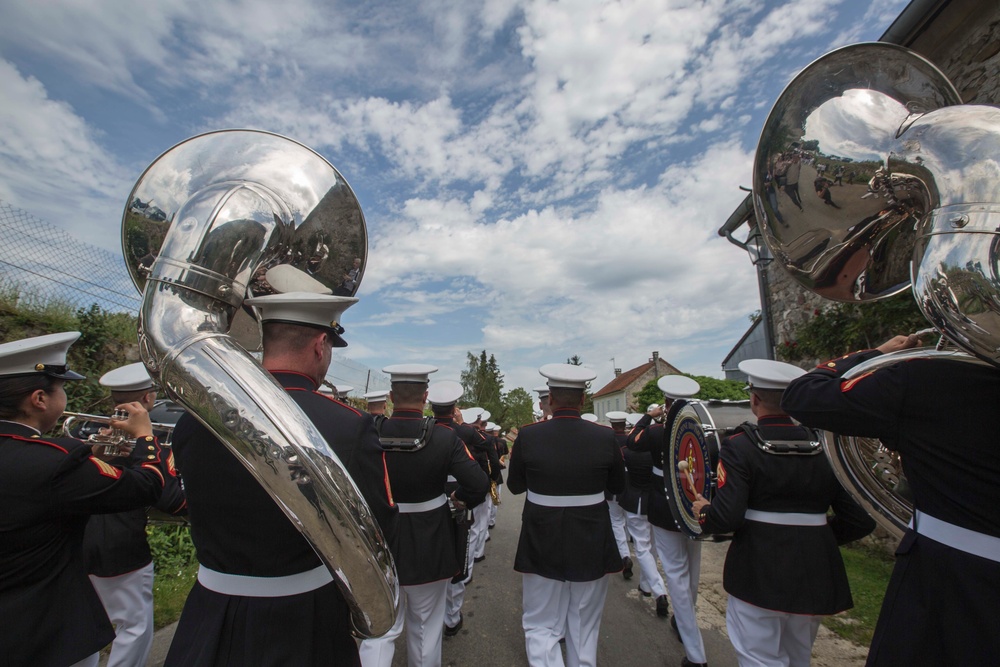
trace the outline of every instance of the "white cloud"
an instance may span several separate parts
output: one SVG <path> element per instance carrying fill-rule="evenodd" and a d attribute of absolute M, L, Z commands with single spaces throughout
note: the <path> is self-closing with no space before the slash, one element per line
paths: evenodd
<path fill-rule="evenodd" d="M 0 107 L 0 198 L 53 224 L 72 231 L 83 240 L 114 251 L 121 249 L 117 235 L 108 233 L 109 229 L 118 229 L 128 190 L 128 177 L 115 158 L 102 147 L 96 132 L 67 103 L 50 98 L 44 86 L 36 78 L 23 76 L 10 62 L 0 59 L 0 86 L 5 100 Z"/>

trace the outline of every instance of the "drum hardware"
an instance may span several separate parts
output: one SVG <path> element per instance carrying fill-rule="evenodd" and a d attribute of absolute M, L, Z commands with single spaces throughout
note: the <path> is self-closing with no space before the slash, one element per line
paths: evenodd
<path fill-rule="evenodd" d="M 933 327 L 916 333 L 923 337 L 941 332 L 936 350 L 909 350 L 872 359 L 844 374 L 845 381 L 906 358 L 925 358 L 944 354 L 955 360 L 1000 366 L 1000 233 L 1000 183 L 995 176 L 995 160 L 1000 151 L 1000 108 L 964 104 L 948 78 L 926 59 L 902 47 L 882 42 L 847 46 L 822 56 L 799 73 L 778 98 L 762 130 L 754 164 L 753 202 L 759 230 L 778 264 L 804 288 L 830 300 L 850 302 L 877 300 L 911 288 L 918 306 Z M 825 451 L 839 480 L 884 528 L 901 538 L 912 512 L 900 460 L 875 439 L 827 433 Z M 776 164 L 789 160 L 801 162 L 800 182 L 806 182 L 820 162 L 859 172 L 860 183 L 830 188 L 824 199 L 803 197 L 804 208 L 787 206 L 785 193 L 769 198 L 767 187 Z"/>
<path fill-rule="evenodd" d="M 388 545 L 371 511 L 334 451 L 286 391 L 262 368 L 252 353 L 260 348 L 261 330 L 256 309 L 244 308 L 244 298 L 276 292 L 267 279 L 268 270 L 284 264 L 324 286 L 330 294 L 342 284 L 341 267 L 367 255 L 367 232 L 360 204 L 342 175 L 318 153 L 285 137 L 259 131 L 231 130 L 201 134 L 178 144 L 156 159 L 140 177 L 126 201 L 156 199 L 168 222 L 158 222 L 124 211 L 122 239 L 126 264 L 138 289 L 143 293 L 138 332 L 140 353 L 150 375 L 165 392 L 207 427 L 254 476 L 303 535 L 332 574 L 351 611 L 355 632 L 364 637 L 383 635 L 395 624 L 400 587 Z M 323 262 L 315 261 L 315 248 L 323 247 Z M 360 272 L 350 296 L 355 293 L 362 279 Z"/>

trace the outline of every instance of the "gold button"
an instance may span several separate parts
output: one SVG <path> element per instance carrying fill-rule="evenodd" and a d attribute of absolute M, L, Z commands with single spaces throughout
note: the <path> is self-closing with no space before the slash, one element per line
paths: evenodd
<path fill-rule="evenodd" d="M 151 436 L 148 436 L 145 438 L 147 442 L 151 442 L 155 439 Z"/>
<path fill-rule="evenodd" d="M 152 460 L 156 458 L 154 455 L 151 455 L 147 456 L 147 459 Z"/>

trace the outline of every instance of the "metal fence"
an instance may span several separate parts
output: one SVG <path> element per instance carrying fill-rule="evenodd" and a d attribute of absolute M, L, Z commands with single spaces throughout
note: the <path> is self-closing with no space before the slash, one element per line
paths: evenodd
<path fill-rule="evenodd" d="M 75 309 L 90 307 L 93 303 L 110 312 L 137 311 L 141 302 L 140 296 L 129 277 L 123 258 L 109 251 L 80 241 L 63 231 L 0 199 L 0 290 L 17 301 L 26 300 L 41 303 L 60 302 Z"/>
<path fill-rule="evenodd" d="M 131 281 L 122 256 L 82 241 L 21 209 L 0 199 L 0 293 L 10 301 L 43 305 L 53 303 L 65 304 L 74 309 L 87 308 L 94 304 L 107 311 L 138 313 L 142 298 Z M 368 391 L 389 388 L 389 377 L 358 362 L 336 355 L 327 377 L 334 385 L 354 387 L 350 395 L 359 396 Z"/>

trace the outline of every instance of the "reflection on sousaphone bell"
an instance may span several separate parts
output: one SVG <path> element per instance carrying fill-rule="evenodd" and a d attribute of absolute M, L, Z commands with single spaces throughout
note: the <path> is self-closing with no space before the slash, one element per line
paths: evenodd
<path fill-rule="evenodd" d="M 852 45 L 824 55 L 797 75 L 777 100 L 762 130 L 754 164 L 753 202 L 759 228 L 776 261 L 803 287 L 825 298 L 854 303 L 894 295 L 910 287 L 923 314 L 949 340 L 967 353 L 939 352 L 958 360 L 1000 365 L 1000 174 L 996 168 L 1000 147 L 1000 108 L 963 104 L 953 85 L 931 62 L 904 48 L 882 42 Z M 884 527 L 901 536 L 913 507 L 895 491 L 906 483 L 896 466 L 890 475 L 876 455 L 882 456 L 879 442 L 828 434 L 827 452 L 839 479 Z M 888 355 L 853 368 L 845 380 L 902 358 Z"/>

